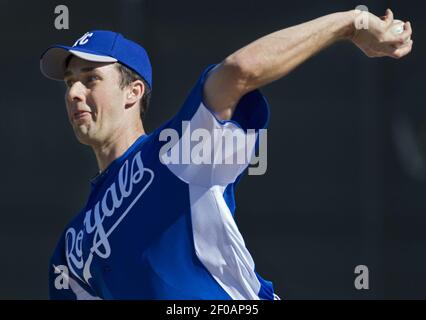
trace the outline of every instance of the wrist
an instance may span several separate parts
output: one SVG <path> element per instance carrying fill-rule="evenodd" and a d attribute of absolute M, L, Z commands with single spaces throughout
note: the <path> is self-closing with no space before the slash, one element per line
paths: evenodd
<path fill-rule="evenodd" d="M 352 41 L 355 36 L 357 32 L 357 30 L 355 24 L 355 19 L 358 13 L 354 10 L 348 10 L 350 11 L 340 12 L 341 26 L 338 33 L 338 40 L 347 40 Z"/>

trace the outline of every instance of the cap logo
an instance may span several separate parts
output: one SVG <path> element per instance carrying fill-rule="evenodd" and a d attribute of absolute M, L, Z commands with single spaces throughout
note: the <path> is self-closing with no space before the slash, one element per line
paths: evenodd
<path fill-rule="evenodd" d="M 89 40 L 89 38 L 94 34 L 92 33 L 86 32 L 88 33 L 86 33 L 74 43 L 73 47 L 86 44 Z"/>

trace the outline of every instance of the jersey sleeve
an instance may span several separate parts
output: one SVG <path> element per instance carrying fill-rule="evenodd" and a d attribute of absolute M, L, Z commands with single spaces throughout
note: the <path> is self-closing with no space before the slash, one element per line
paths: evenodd
<path fill-rule="evenodd" d="M 175 117 L 159 128 L 157 133 L 162 146 L 159 153 L 160 161 L 165 165 L 178 177 L 185 182 L 207 187 L 215 185 L 225 186 L 234 182 L 237 178 L 248 166 L 257 149 L 259 140 L 259 132 L 267 127 L 269 116 L 269 109 L 268 102 L 259 90 L 252 91 L 243 96 L 238 103 L 231 120 L 224 121 L 217 118 L 203 100 L 203 88 L 209 72 L 216 66 L 212 65 L 206 68 L 186 99 L 183 105 Z"/>

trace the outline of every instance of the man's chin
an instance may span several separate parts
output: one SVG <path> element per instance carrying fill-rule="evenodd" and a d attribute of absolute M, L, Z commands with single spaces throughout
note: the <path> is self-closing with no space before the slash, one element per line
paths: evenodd
<path fill-rule="evenodd" d="M 90 145 L 94 144 L 94 143 L 96 139 L 95 138 L 90 132 L 87 128 L 74 128 L 74 132 L 77 139 L 81 144 L 87 145 L 91 146 Z"/>

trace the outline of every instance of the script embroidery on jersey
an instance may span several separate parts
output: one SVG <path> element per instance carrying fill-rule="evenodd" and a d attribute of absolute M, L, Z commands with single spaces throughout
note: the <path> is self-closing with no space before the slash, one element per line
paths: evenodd
<path fill-rule="evenodd" d="M 138 200 L 152 183 L 154 176 L 154 171 L 144 167 L 139 151 L 133 158 L 129 170 L 129 160 L 126 160 L 120 169 L 117 178 L 106 190 L 102 198 L 90 209 L 86 211 L 82 230 L 77 230 L 71 227 L 66 231 L 65 236 L 66 258 L 70 271 L 79 279 L 83 281 L 76 272 L 74 268 L 81 270 L 83 269 L 83 277 L 86 283 L 91 277 L 90 268 L 94 254 L 101 258 L 105 259 L 109 257 L 111 253 L 111 247 L 108 239 L 111 234 L 118 226 Z M 122 214 L 117 219 L 113 225 L 109 230 L 104 230 L 103 221 L 109 217 L 113 216 L 122 205 L 124 199 L 132 195 L 133 187 L 137 184 L 142 181 L 144 174 L 150 174 L 149 180 L 141 190 L 134 198 L 130 205 L 126 209 L 122 210 Z M 84 261 L 82 247 L 84 232 L 88 234 L 95 232 L 93 238 L 93 243 L 86 261 Z M 113 205 L 108 206 L 108 203 Z"/>

